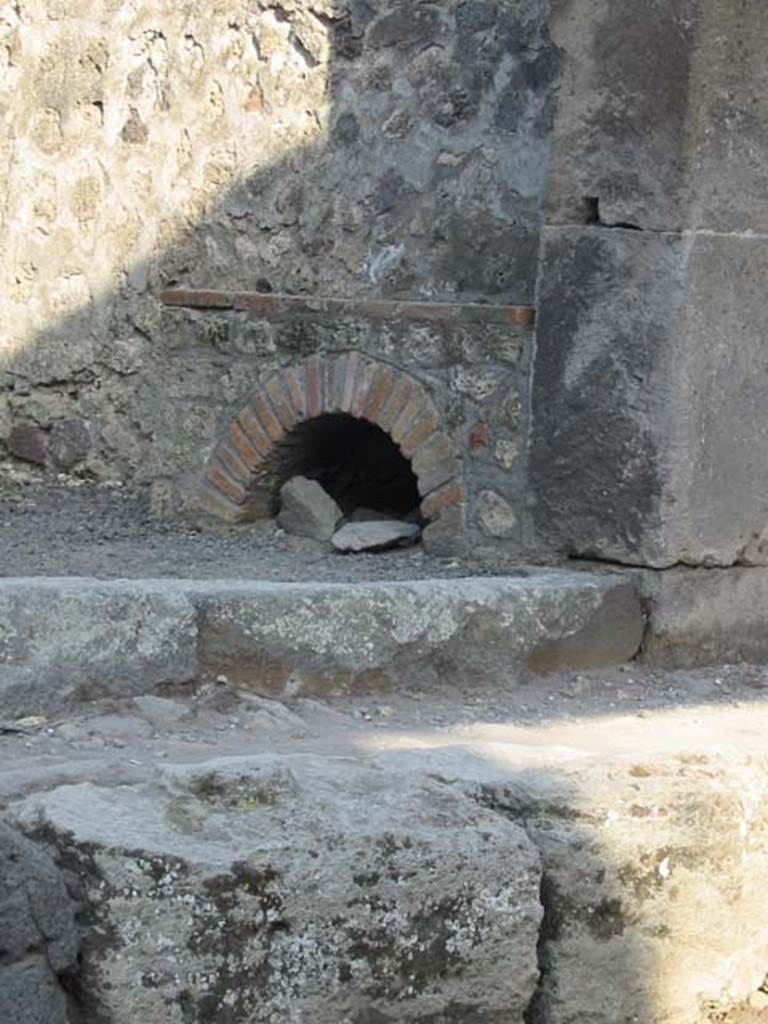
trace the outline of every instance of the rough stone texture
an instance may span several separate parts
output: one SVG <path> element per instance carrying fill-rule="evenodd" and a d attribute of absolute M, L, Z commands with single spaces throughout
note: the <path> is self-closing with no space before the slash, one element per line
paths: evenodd
<path fill-rule="evenodd" d="M 468 791 L 527 830 L 542 856 L 544 919 L 539 943 L 540 983 L 526 1020 L 541 1024 L 641 1022 L 692 1024 L 729 1019 L 714 1014 L 742 1002 L 763 985 L 768 961 L 764 875 L 768 862 L 765 820 L 768 793 L 764 747 L 765 703 L 753 698 L 738 708 L 701 707 L 615 716 L 605 708 L 599 715 L 550 723 L 541 728 L 477 725 L 412 733 L 404 729 L 392 740 L 381 742 L 377 763 L 442 778 L 474 780 Z"/>
<path fill-rule="evenodd" d="M 746 661 L 759 664 L 768 661 L 768 634 L 765 625 L 768 615 L 768 570 L 761 568 L 733 568 L 725 570 L 682 569 L 642 573 L 642 589 L 650 610 L 648 629 L 643 645 L 643 659 L 651 664 L 667 666 L 692 666 Z"/>
<path fill-rule="evenodd" d="M 768 27 L 758 9 L 707 2 L 656 5 L 652 18 L 636 4 L 575 0 L 556 4 L 552 33 L 563 45 L 564 80 L 554 133 L 553 171 L 537 293 L 539 315 L 532 392 L 531 477 L 534 527 L 562 551 L 649 566 L 716 565 L 766 561 L 759 542 L 766 527 L 765 499 L 768 471 L 759 455 L 766 442 L 766 313 L 761 294 L 768 249 L 759 225 L 764 207 L 759 199 L 768 144 L 761 113 L 766 103 L 750 56 L 763 44 Z M 739 164 L 737 184 L 727 168 Z"/>
<path fill-rule="evenodd" d="M 384 550 L 414 543 L 418 540 L 421 534 L 421 529 L 417 524 L 402 522 L 395 520 L 376 520 L 368 519 L 365 521 L 348 523 L 335 533 L 332 539 L 333 546 L 340 552 L 358 552 L 372 550 Z"/>
<path fill-rule="evenodd" d="M 15 808 L 15 814 L 33 834 L 42 831 L 81 880 L 87 929 L 80 988 L 84 1012 L 108 1016 L 112 1024 L 170 1024 L 209 1020 L 283 1024 L 288 1020 L 310 1019 L 318 1024 L 461 1021 L 521 1023 L 537 980 L 536 943 L 540 919 L 538 857 L 524 831 L 442 784 L 349 766 L 345 773 L 317 758 L 264 756 L 168 766 L 154 785 L 115 790 L 88 784 L 64 786 Z"/>
<path fill-rule="evenodd" d="M 10 431 L 8 438 L 7 445 L 9 452 L 17 458 L 23 461 L 41 465 L 45 464 L 47 451 L 47 438 L 45 433 L 36 426 L 28 423 L 17 423 Z"/>
<path fill-rule="evenodd" d="M 323 541 L 331 539 L 342 516 L 341 509 L 318 482 L 295 476 L 280 489 L 280 510 L 278 516 L 278 524 L 287 532 Z"/>
<path fill-rule="evenodd" d="M 321 296 L 529 303 L 533 295 L 539 219 L 558 59 L 548 35 L 545 0 L 448 2 L 412 13 L 398 0 L 372 5 L 351 0 L 304 0 L 282 4 L 228 0 L 205 12 L 167 2 L 52 3 L 9 10 L 0 30 L 4 65 L 0 96 L 5 119 L 0 154 L 3 333 L 0 339 L 0 438 L 5 443 L 10 426 L 27 422 L 52 440 L 44 456 L 50 468 L 103 480 L 174 481 L 174 509 L 189 507 L 209 451 L 275 366 L 330 347 L 337 352 L 377 346 L 388 361 L 444 377 L 444 399 L 453 401 L 452 439 L 461 442 L 465 423 L 476 422 L 483 385 L 475 383 L 471 395 L 448 387 L 449 367 L 477 359 L 500 365 L 516 388 L 520 327 L 381 323 L 373 330 L 363 316 L 271 317 L 166 311 L 154 296 L 168 286 L 195 286 Z M 509 480 L 511 499 L 522 495 L 521 479 Z"/>
<path fill-rule="evenodd" d="M 662 1021 L 666 1024 L 689 1024 L 703 1019 L 708 1004 L 730 1004 L 756 990 L 764 980 L 768 946 L 762 922 L 768 908 L 762 877 L 768 863 L 765 829 L 755 816 L 766 801 L 765 764 L 733 763 L 700 753 L 652 760 L 642 754 L 623 758 L 621 763 L 525 772 L 501 785 L 485 787 L 486 801 L 524 826 L 541 853 L 544 872 L 542 893 L 546 913 L 540 949 L 542 976 L 531 1019 L 552 1024 L 588 1021 L 592 1024 L 614 1024 L 618 1021 Z"/>
<path fill-rule="evenodd" d="M 61 708 L 75 699 L 92 699 L 100 695 L 142 693 L 164 683 L 183 683 L 193 678 L 197 670 L 196 650 L 197 632 L 195 608 L 183 590 L 154 583 L 59 580 L 4 580 L 0 586 L 0 703 L 11 713 L 25 714 L 45 706 Z"/>
<path fill-rule="evenodd" d="M 683 304 L 685 250 L 679 235 L 572 227 L 543 229 L 536 358 L 533 376 L 533 424 L 528 478 L 536 500 L 532 514 L 539 533 L 570 553 L 660 566 L 676 559 L 667 544 L 664 515 L 672 419 L 688 414 L 689 364 L 680 357 L 679 317 L 673 315 Z"/>
<path fill-rule="evenodd" d="M 201 686 L 177 701 L 191 712 L 184 725 L 146 736 L 132 699 L 83 709 L 19 735 L 0 732 L 0 799 L 33 835 L 42 835 L 72 879 L 81 878 L 86 968 L 75 987 L 85 1020 L 98 1022 L 97 996 L 118 1014 L 151 1021 L 157 995 L 189 991 L 162 1010 L 198 1023 L 213 1018 L 227 992 L 243 992 L 228 1014 L 234 1024 L 291 1019 L 280 1003 L 285 990 L 312 1021 L 318 999 L 320 1020 L 467 1024 L 473 1018 L 468 992 L 483 1024 L 520 1021 L 521 1003 L 536 981 L 531 950 L 537 945 L 539 982 L 522 1018 L 528 1023 L 758 1024 L 739 1008 L 760 1007 L 768 953 L 765 929 L 768 793 L 765 673 L 755 668 L 663 673 L 635 665 L 623 672 L 567 675 L 499 698 L 498 686 L 467 679 L 454 690 L 438 685 L 417 701 L 407 688 L 381 699 L 294 700 L 288 707 L 223 684 Z M 520 874 L 531 853 L 518 828 L 537 846 L 544 872 L 539 901 L 535 894 L 536 872 Z M 472 921 L 482 905 L 481 931 L 443 930 L 443 921 Z M 332 976 L 337 951 L 350 970 Z M 446 949 L 461 957 L 444 971 Z M 537 936 L 538 901 L 545 912 Z"/>
<path fill-rule="evenodd" d="M 539 672 L 617 664 L 632 657 L 639 647 L 644 625 L 635 587 L 620 576 L 535 571 L 515 577 L 353 584 L 172 581 L 0 580 L 0 693 L 5 716 L 55 711 L 78 699 L 147 693 L 164 684 L 183 684 L 204 675 L 215 678 L 222 674 L 258 692 L 270 694 L 335 693 L 388 689 L 405 680 L 410 687 L 441 680 L 478 677 L 512 686 L 525 671 Z"/>
<path fill-rule="evenodd" d="M 530 454 L 530 481 L 537 498 L 534 515 L 540 533 L 572 553 L 662 567 L 679 563 L 727 566 L 744 560 L 763 565 L 768 557 L 759 542 L 767 524 L 764 499 L 768 473 L 760 454 L 768 441 L 766 372 L 768 360 L 762 340 L 768 327 L 761 283 L 768 265 L 768 253 L 761 239 L 561 228 L 545 229 L 542 256 L 541 304 L 533 385 L 534 426 Z"/>
<path fill-rule="evenodd" d="M 68 894 L 62 877 L 48 854 L 0 820 L 0 1020 L 9 1024 L 68 1024 L 66 997 L 56 976 L 75 972 L 79 941 L 79 936 L 75 921 L 75 906 Z"/>
<path fill-rule="evenodd" d="M 478 517 L 481 529 L 489 537 L 507 537 L 514 534 L 517 524 L 517 518 L 513 510 L 504 498 L 492 491 L 482 491 L 478 499 Z"/>
<path fill-rule="evenodd" d="M 546 196 L 546 216 L 548 224 L 585 224 L 594 213 L 586 198 L 599 200 L 599 216 L 606 225 L 628 223 L 642 228 L 665 231 L 682 228 L 685 218 L 688 112 L 692 47 L 697 28 L 697 7 L 717 6 L 713 3 L 696 5 L 695 0 L 670 0 L 654 4 L 652 16 L 647 4 L 624 0 L 553 0 L 551 31 L 564 56 L 555 125 L 551 167 Z"/>
<path fill-rule="evenodd" d="M 203 595 L 199 653 L 202 667 L 266 694 L 329 693 L 387 690 L 406 679 L 409 686 L 469 678 L 496 679 L 500 685 L 511 685 L 528 664 L 532 672 L 613 664 L 632 658 L 642 638 L 642 616 L 631 585 L 616 577 L 553 573 L 520 578 L 357 585 L 297 585 L 250 587 L 228 586 Z"/>

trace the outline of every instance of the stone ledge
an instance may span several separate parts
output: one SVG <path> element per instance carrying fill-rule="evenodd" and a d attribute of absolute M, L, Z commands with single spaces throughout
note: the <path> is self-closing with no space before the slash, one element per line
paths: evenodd
<path fill-rule="evenodd" d="M 735 567 L 724 569 L 682 568 L 638 571 L 642 592 L 650 607 L 649 628 L 643 647 L 643 660 L 649 664 L 669 668 L 687 668 L 717 664 L 745 662 L 760 663 L 768 661 L 768 567 Z"/>
<path fill-rule="evenodd" d="M 476 322 L 524 328 L 531 327 L 535 320 L 535 309 L 529 306 L 468 303 L 440 303 L 375 299 L 348 299 L 239 291 L 184 289 L 171 289 L 158 293 L 159 300 L 163 305 L 199 309 L 215 309 L 253 312 L 266 317 L 277 318 L 329 316 L 360 317 L 372 319 L 429 321 L 434 322 Z"/>
<path fill-rule="evenodd" d="M 411 688 L 471 680 L 493 683 L 507 690 L 535 674 L 613 665 L 632 659 L 640 644 L 644 624 L 635 586 L 622 576 L 533 570 L 527 576 L 356 583 L 293 583 L 174 580 L 8 579 L 0 581 L 0 703 L 6 716 L 54 712 L 78 700 L 135 695 L 222 674 L 256 693 L 282 696 L 389 691 L 402 684 Z"/>

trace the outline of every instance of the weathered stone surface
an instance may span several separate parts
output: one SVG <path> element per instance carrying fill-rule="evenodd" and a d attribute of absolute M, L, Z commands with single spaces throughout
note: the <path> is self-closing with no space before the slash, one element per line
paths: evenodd
<path fill-rule="evenodd" d="M 66 471 L 71 469 L 86 458 L 91 446 L 91 438 L 86 424 L 79 420 L 64 420 L 55 424 L 52 430 L 47 452 L 48 456 L 56 468 Z"/>
<path fill-rule="evenodd" d="M 540 534 L 568 552 L 658 565 L 675 558 L 665 544 L 662 507 L 670 420 L 674 403 L 684 406 L 676 386 L 672 342 L 683 297 L 683 248 L 680 236 L 583 228 L 548 228 L 543 235 L 536 362 L 533 373 L 530 483 L 534 501 L 533 517 Z"/>
<path fill-rule="evenodd" d="M 536 356 L 532 393 L 531 480 L 538 530 L 564 551 L 651 566 L 683 564 L 726 566 L 742 560 L 766 527 L 764 496 L 768 474 L 758 454 L 766 446 L 765 309 L 760 292 L 768 260 L 763 224 L 767 135 L 764 127 L 762 73 L 751 70 L 767 29 L 757 10 L 709 1 L 660 4 L 652 18 L 628 0 L 607 5 L 598 0 L 563 0 L 554 4 L 552 32 L 562 46 L 563 80 L 553 138 L 552 172 L 541 248 Z"/>
<path fill-rule="evenodd" d="M 42 707 L 61 708 L 74 699 L 89 699 L 108 694 L 142 694 L 162 683 L 180 683 L 191 680 L 197 671 L 196 650 L 197 631 L 194 606 L 182 590 L 159 583 L 99 582 L 92 580 L 62 579 L 3 580 L 0 584 L 0 705 L 11 714 L 26 714 Z"/>
<path fill-rule="evenodd" d="M 75 971 L 79 940 L 75 919 L 75 905 L 68 894 L 62 877 L 48 853 L 0 820 L 0 1020 L 9 1024 L 68 1024 L 65 994 L 57 981 L 57 975 Z"/>
<path fill-rule="evenodd" d="M 281 1023 L 296 1018 L 323 1024 L 455 1020 L 520 1023 L 537 981 L 536 944 L 540 919 L 538 856 L 523 830 L 441 784 L 350 766 L 343 772 L 319 758 L 268 756 L 226 759 L 165 768 L 156 784 L 112 790 L 88 784 L 62 787 L 29 800 L 14 812 L 31 833 L 41 829 L 82 881 L 86 921 L 80 996 L 85 1012 L 105 1012 L 115 1024 L 171 1024 L 208 1019 Z"/>
<path fill-rule="evenodd" d="M 551 170 L 547 188 L 547 221 L 551 224 L 585 224 L 591 215 L 586 197 L 599 200 L 599 215 L 606 224 L 628 223 L 652 230 L 676 230 L 683 226 L 685 216 L 687 155 L 687 122 L 691 54 L 696 28 L 695 0 L 677 0 L 656 5 L 653 16 L 632 0 L 555 0 L 552 9 L 552 34 L 562 53 L 562 79 L 553 133 Z"/>
<path fill-rule="evenodd" d="M 213 11 L 184 13 L 143 0 L 118 10 L 112 1 L 57 3 L 9 13 L 1 32 L 8 73 L 0 84 L 0 105 L 7 113 L 5 140 L 0 146 L 0 186 L 5 200 L 0 235 L 4 336 L 0 392 L 13 396 L 15 420 L 39 423 L 32 413 L 41 400 L 56 399 L 47 465 L 59 471 L 142 484 L 172 480 L 176 512 L 194 508 L 204 459 L 257 388 L 277 369 L 317 352 L 365 351 L 399 368 L 437 372 L 431 386 L 447 389 L 453 368 L 465 361 L 502 364 L 518 379 L 517 356 L 531 313 L 539 223 L 557 58 L 549 35 L 545 0 L 473 4 L 453 0 L 413 15 L 397 0 L 368 5 L 352 0 L 299 0 L 276 7 L 247 0 L 223 0 Z M 214 309 L 188 315 L 157 302 L 168 287 L 204 289 Z M 221 288 L 234 295 L 255 291 L 263 301 L 235 308 L 221 299 Z M 402 437 L 409 455 L 429 423 Z M 0 436 L 5 439 L 6 409 L 0 399 Z M 87 423 L 88 439 L 66 425 Z"/>
<path fill-rule="evenodd" d="M 664 234 L 579 228 L 549 228 L 544 231 L 536 364 L 533 377 L 530 483 L 535 500 L 534 519 L 540 533 L 568 552 L 657 567 L 678 564 L 731 565 L 749 549 L 753 558 L 763 558 L 753 543 L 766 527 L 763 496 L 768 486 L 768 470 L 760 455 L 768 440 L 765 335 L 768 325 L 761 283 L 768 267 L 768 247 L 762 238 Z"/>
<path fill-rule="evenodd" d="M 142 695 L 134 698 L 134 706 L 139 714 L 154 728 L 168 730 L 172 729 L 185 719 L 190 718 L 190 711 L 187 706 L 176 701 L 152 695 Z"/>
<path fill-rule="evenodd" d="M 48 441 L 46 432 L 33 424 L 17 424 L 11 429 L 7 442 L 8 449 L 15 457 L 27 462 L 43 465 L 46 460 Z"/>
<path fill-rule="evenodd" d="M 646 1022 L 693 1024 L 725 1020 L 716 1014 L 754 994 L 763 984 L 768 951 L 764 922 L 768 907 L 764 878 L 768 863 L 765 809 L 768 805 L 768 765 L 764 746 L 765 704 L 646 712 L 638 715 L 586 717 L 536 727 L 486 724 L 414 733 L 405 730 L 381 747 L 376 764 L 452 780 L 527 830 L 543 858 L 542 900 L 545 910 L 539 946 L 541 977 L 527 1020 L 552 1024 Z"/>
<path fill-rule="evenodd" d="M 330 540 L 342 516 L 341 510 L 337 504 L 318 482 L 299 476 L 291 479 L 280 489 L 280 508 L 278 516 L 278 524 L 287 532 L 323 541 Z"/>
<path fill-rule="evenodd" d="M 414 543 L 421 537 L 421 528 L 416 524 L 390 519 L 349 522 L 332 536 L 332 543 L 335 549 L 343 553 L 370 551 L 381 551 Z"/>
<path fill-rule="evenodd" d="M 766 127 L 768 70 L 760 57 L 768 43 L 768 23 L 758 6 L 724 4 L 711 0 L 698 5 L 694 73 L 689 90 L 692 145 L 691 195 L 689 221 L 692 227 L 724 232 L 767 233 L 768 229 L 768 134 Z"/>
<path fill-rule="evenodd" d="M 761 663 L 768 661 L 768 633 L 764 625 L 768 619 L 768 569 L 735 567 L 726 570 L 681 568 L 642 574 L 642 587 L 650 610 L 648 632 L 643 645 L 643 659 L 652 664 L 668 667 L 680 667 L 741 662 Z"/>
<path fill-rule="evenodd" d="M 614 664 L 630 658 L 638 648 L 643 632 L 642 614 L 632 587 L 618 577 L 560 573 L 534 574 L 528 577 L 360 584 L 354 586 L 290 584 L 253 587 L 232 585 L 201 593 L 200 660 L 211 675 L 221 673 L 243 685 L 267 694 L 325 693 L 389 689 L 406 678 L 409 686 L 479 677 L 512 686 L 528 664 L 533 672 Z"/>
<path fill-rule="evenodd" d="M 533 672 L 610 665 L 632 658 L 641 642 L 644 621 L 633 585 L 617 575 L 534 571 L 516 577 L 345 584 L 249 582 L 40 580 L 0 580 L 0 697 L 4 718 L 58 709 L 73 701 L 111 695 L 142 695 L 162 685 L 186 683 L 204 674 L 225 676 L 265 694 L 325 693 L 385 689 L 407 679 L 409 685 L 478 676 L 512 685 L 528 665 Z"/>
<path fill-rule="evenodd" d="M 515 536 L 517 529 L 517 518 L 514 510 L 506 499 L 494 491 L 487 490 L 481 492 L 477 500 L 477 514 L 482 531 L 486 536 L 494 538 L 507 538 Z"/>
<path fill-rule="evenodd" d="M 768 848 L 762 823 L 758 825 L 750 808 L 764 805 L 767 795 L 762 765 L 730 765 L 727 760 L 701 752 L 653 761 L 639 752 L 620 763 L 528 773 L 494 788 L 490 803 L 524 826 L 542 855 L 545 922 L 540 950 L 544 969 L 533 1011 L 548 1024 L 564 1024 L 579 1020 L 603 1024 L 635 1020 L 682 1024 L 702 1020 L 706 1003 L 728 1005 L 753 993 L 764 981 L 768 942 L 762 925 L 768 906 L 762 879 L 768 865 Z"/>
<path fill-rule="evenodd" d="M 0 966 L 0 1019 L 11 1024 L 69 1024 L 65 994 L 43 955 L 32 953 L 22 960 L 6 966 Z"/>

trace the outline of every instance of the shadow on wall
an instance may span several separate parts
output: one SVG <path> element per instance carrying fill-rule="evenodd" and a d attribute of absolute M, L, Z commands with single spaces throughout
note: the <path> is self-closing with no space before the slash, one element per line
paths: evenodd
<path fill-rule="evenodd" d="M 14 454 L 65 471 L 140 483 L 194 469 L 255 386 L 287 353 L 307 354 L 327 344 L 343 350 L 358 345 L 353 327 L 324 333 L 286 326 L 277 340 L 274 324 L 163 308 L 152 295 L 172 285 L 353 296 L 360 295 L 524 303 L 532 298 L 556 59 L 547 31 L 545 0 L 451 0 L 447 3 L 350 0 L 286 0 L 282 3 L 231 0 L 202 17 L 189 8 L 126 3 L 116 13 L 105 0 L 100 17 L 48 1 L 38 11 L 11 16 L 5 28 L 13 151 L 0 165 L 8 178 L 5 246 L 10 275 L 0 395 L 0 443 L 11 435 Z"/>

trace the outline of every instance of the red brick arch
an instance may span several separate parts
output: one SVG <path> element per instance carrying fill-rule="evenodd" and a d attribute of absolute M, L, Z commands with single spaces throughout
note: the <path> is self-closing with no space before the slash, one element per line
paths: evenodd
<path fill-rule="evenodd" d="M 200 502 L 206 512 L 232 522 L 242 522 L 270 516 L 275 486 L 275 448 L 298 424 L 328 413 L 346 413 L 373 423 L 389 434 L 412 466 L 422 498 L 421 511 L 425 518 L 436 521 L 445 509 L 463 505 L 464 492 L 454 445 L 441 429 L 438 410 L 424 387 L 413 376 L 353 352 L 333 357 L 315 356 L 275 374 L 254 396 L 248 406 L 231 423 L 224 438 L 216 445 L 207 463 Z"/>

